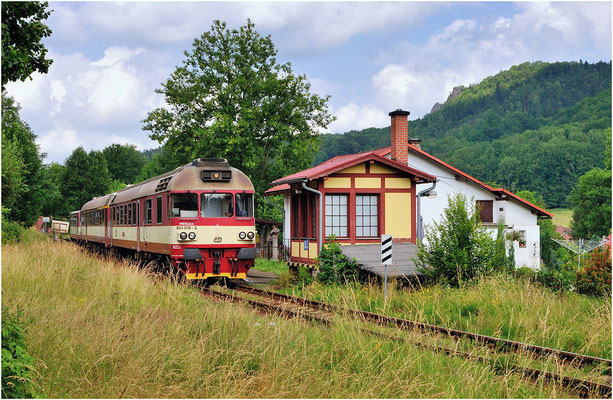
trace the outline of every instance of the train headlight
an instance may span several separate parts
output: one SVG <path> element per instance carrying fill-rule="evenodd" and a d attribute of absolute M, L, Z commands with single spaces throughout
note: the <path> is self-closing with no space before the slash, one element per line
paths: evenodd
<path fill-rule="evenodd" d="M 182 232 L 179 234 L 179 238 L 182 240 L 186 240 L 188 236 L 186 232 Z"/>
<path fill-rule="evenodd" d="M 241 240 L 245 240 L 245 239 L 247 235 L 245 232 L 241 231 L 238 236 L 239 236 L 240 241 Z"/>
<path fill-rule="evenodd" d="M 255 235 L 254 232 L 251 231 L 247 233 L 247 237 L 250 241 L 251 240 L 253 239 Z"/>
<path fill-rule="evenodd" d="M 194 240 L 196 237 L 196 236 L 195 232 L 190 232 L 188 235 L 188 236 L 190 240 Z"/>

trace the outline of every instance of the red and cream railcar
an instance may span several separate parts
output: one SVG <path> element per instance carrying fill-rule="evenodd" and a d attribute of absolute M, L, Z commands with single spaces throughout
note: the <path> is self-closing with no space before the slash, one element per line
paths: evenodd
<path fill-rule="evenodd" d="M 228 165 L 226 159 L 205 159 L 201 158 L 167 173 L 107 195 L 90 200 L 78 211 L 71 213 L 70 224 L 70 237 L 80 242 L 100 247 L 134 253 L 147 258 L 167 258 L 177 270 L 185 274 L 187 279 L 203 279 L 221 277 L 244 279 L 249 268 L 253 266 L 255 255 L 255 222 L 253 214 L 254 187 L 248 177 L 239 170 Z"/>

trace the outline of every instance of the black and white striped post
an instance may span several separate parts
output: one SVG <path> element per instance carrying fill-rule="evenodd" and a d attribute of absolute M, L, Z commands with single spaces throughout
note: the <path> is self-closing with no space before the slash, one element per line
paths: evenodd
<path fill-rule="evenodd" d="M 384 301 L 386 300 L 387 290 L 387 266 L 392 264 L 392 235 L 381 235 L 381 260 L 384 267 Z"/>

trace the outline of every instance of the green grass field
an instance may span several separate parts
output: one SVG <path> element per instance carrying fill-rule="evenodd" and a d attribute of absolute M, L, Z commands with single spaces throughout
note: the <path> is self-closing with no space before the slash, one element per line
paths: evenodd
<path fill-rule="evenodd" d="M 26 344 L 35 361 L 34 385 L 41 397 L 131 398 L 265 398 L 466 398 L 544 398 L 567 397 L 571 395 L 556 384 L 532 383 L 511 374 L 495 374 L 490 366 L 474 361 L 450 357 L 397 342 L 385 341 L 361 332 L 356 325 L 338 317 L 331 328 L 272 316 L 263 316 L 239 304 L 214 302 L 202 297 L 193 285 L 182 285 L 152 275 L 129 264 L 96 259 L 82 252 L 72 243 L 41 242 L 2 246 L 2 303 L 11 311 L 22 309 L 27 323 Z M 563 329 L 558 321 L 563 318 L 580 318 L 568 330 L 583 322 L 599 333 L 607 320 L 610 328 L 611 304 L 594 302 L 582 307 L 572 306 L 578 300 L 561 298 L 549 308 L 545 305 L 531 312 L 538 298 L 500 299 L 505 311 L 496 315 L 513 328 L 522 314 L 540 314 L 530 320 L 536 325 L 523 327 L 545 337 Z M 437 312 L 445 322 L 453 320 L 453 309 L 444 293 L 424 290 L 418 295 L 448 304 Z M 502 289 L 485 286 L 483 297 L 476 288 L 467 297 L 451 296 L 457 301 L 463 298 L 479 304 L 492 298 L 488 290 L 501 297 Z M 575 315 L 556 315 L 565 303 Z M 375 299 L 374 288 L 365 288 L 365 298 Z M 353 288 L 335 296 L 340 301 L 348 293 L 358 296 Z M 410 299 L 410 307 L 423 307 L 417 297 Z M 540 300 L 544 303 L 554 300 L 541 294 Z M 393 310 L 392 302 L 383 309 Z"/>
<path fill-rule="evenodd" d="M 553 224 L 569 228 L 571 223 L 573 213 L 572 209 L 559 208 L 547 210 L 554 214 Z"/>

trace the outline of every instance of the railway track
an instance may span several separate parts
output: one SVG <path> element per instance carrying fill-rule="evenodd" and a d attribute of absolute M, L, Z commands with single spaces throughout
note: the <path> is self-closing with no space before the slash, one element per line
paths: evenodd
<path fill-rule="evenodd" d="M 457 339 L 466 338 L 476 343 L 503 350 L 533 354 L 546 357 L 554 356 L 578 366 L 588 364 L 603 364 L 611 369 L 611 360 L 554 349 L 446 328 L 353 309 L 347 309 L 317 301 L 263 290 L 239 284 L 233 289 L 237 292 L 257 297 L 258 299 L 246 298 L 233 293 L 222 292 L 208 288 L 202 288 L 202 294 L 221 300 L 244 303 L 254 308 L 267 313 L 274 313 L 283 316 L 300 318 L 331 326 L 333 316 L 338 313 L 348 314 L 378 325 L 395 327 L 405 330 L 430 332 L 446 335 Z M 529 367 L 510 364 L 498 367 L 495 359 L 453 349 L 410 340 L 393 334 L 362 328 L 362 331 L 387 340 L 401 341 L 418 347 L 456 357 L 463 357 L 491 365 L 503 372 L 512 372 L 534 380 L 543 380 L 561 384 L 581 397 L 599 397 L 610 398 L 612 393 L 611 385 L 559 374 Z"/>

